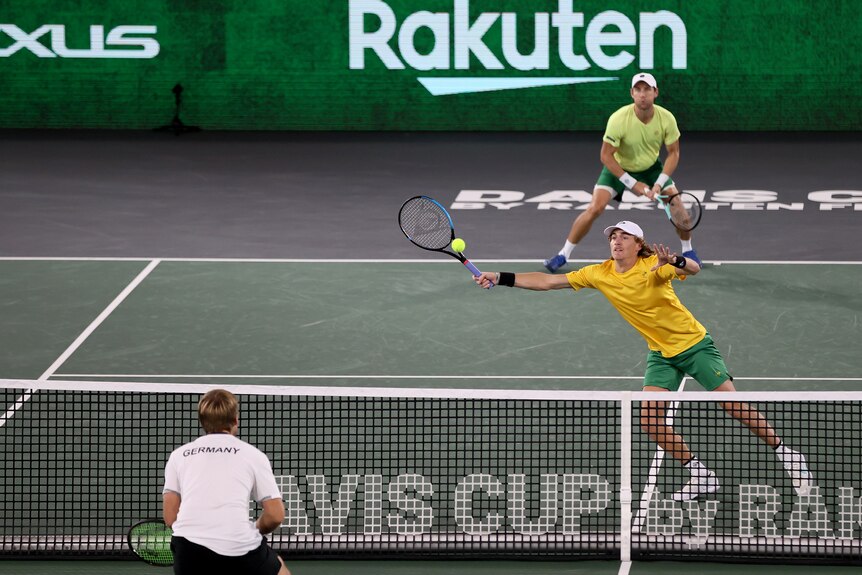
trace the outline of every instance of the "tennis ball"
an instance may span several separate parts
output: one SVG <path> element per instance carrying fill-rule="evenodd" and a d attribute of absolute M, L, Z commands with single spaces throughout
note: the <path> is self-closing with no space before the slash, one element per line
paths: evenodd
<path fill-rule="evenodd" d="M 464 251 L 466 248 L 466 244 L 464 240 L 460 238 L 456 238 L 452 241 L 451 246 L 454 251 L 459 253 Z"/>

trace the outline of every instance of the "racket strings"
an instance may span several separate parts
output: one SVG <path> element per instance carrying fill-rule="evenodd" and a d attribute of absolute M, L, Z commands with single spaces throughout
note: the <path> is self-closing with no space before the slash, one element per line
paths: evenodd
<path fill-rule="evenodd" d="M 162 524 L 152 523 L 137 525 L 132 531 L 129 538 L 133 550 L 145 561 L 158 565 L 171 565 L 173 561 L 173 555 L 170 547 L 172 531 Z"/>
<path fill-rule="evenodd" d="M 673 196 L 669 200 L 670 211 L 673 224 L 678 228 L 682 230 L 692 230 L 699 223 L 701 215 L 701 204 L 686 193 L 682 193 Z"/>
<path fill-rule="evenodd" d="M 439 250 L 448 246 L 452 238 L 452 229 L 447 215 L 436 203 L 420 197 L 411 200 L 404 204 L 399 214 L 399 224 L 406 235 L 416 244 L 429 249 Z"/>

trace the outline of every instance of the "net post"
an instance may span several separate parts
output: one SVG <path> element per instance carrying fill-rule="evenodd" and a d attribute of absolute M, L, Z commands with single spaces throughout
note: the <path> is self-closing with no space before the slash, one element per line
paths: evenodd
<path fill-rule="evenodd" d="M 632 393 L 628 391 L 623 391 L 620 399 L 621 409 L 620 416 L 621 420 L 620 447 L 620 501 L 621 505 L 620 514 L 620 558 L 623 563 L 631 562 L 631 536 L 632 514 L 632 471 L 631 462 L 632 440 Z"/>

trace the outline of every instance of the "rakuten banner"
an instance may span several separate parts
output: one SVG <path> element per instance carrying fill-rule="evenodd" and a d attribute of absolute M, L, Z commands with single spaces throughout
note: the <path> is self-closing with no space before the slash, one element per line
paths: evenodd
<path fill-rule="evenodd" d="M 862 71 L 855 55 L 862 50 L 862 22 L 854 4 L 839 0 L 783 0 L 728 0 L 724 2 L 524 0 L 345 0 L 322 2 L 275 0 L 180 2 L 161 0 L 139 4 L 110 0 L 91 8 L 73 0 L 16 1 L 0 10 L 0 67 L 4 80 L 0 127 L 83 127 L 146 128 L 165 123 L 173 111 L 172 87 L 182 83 L 184 121 L 211 129 L 352 130 L 602 130 L 609 113 L 629 101 L 630 76 L 641 69 L 655 74 L 660 86 L 658 103 L 674 111 L 682 130 L 857 130 L 862 128 L 862 108 L 855 97 Z"/>

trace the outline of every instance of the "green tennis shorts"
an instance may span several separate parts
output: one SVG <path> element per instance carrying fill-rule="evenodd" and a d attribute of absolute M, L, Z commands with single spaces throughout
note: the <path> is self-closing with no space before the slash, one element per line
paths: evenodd
<path fill-rule="evenodd" d="M 604 166 L 596 183 L 596 187 L 610 188 L 614 190 L 613 200 L 618 202 L 621 201 L 625 187 L 621 181 L 617 178 Z M 654 185 L 657 179 L 662 172 L 663 166 L 661 161 L 657 160 L 655 164 L 646 170 L 641 172 L 629 172 L 632 177 L 651 186 Z M 663 189 L 673 185 L 673 180 L 669 178 Z"/>
<path fill-rule="evenodd" d="M 712 391 L 728 380 L 733 379 L 728 372 L 724 361 L 720 353 L 715 346 L 711 336 L 707 333 L 702 340 L 690 348 L 675 356 L 667 358 L 657 351 L 648 352 L 646 372 L 644 378 L 644 386 L 656 386 L 672 391 L 678 390 L 683 378 L 687 374 L 697 381 L 708 391 Z"/>

